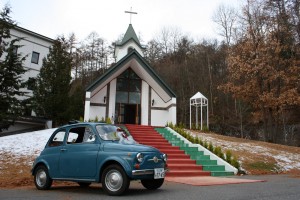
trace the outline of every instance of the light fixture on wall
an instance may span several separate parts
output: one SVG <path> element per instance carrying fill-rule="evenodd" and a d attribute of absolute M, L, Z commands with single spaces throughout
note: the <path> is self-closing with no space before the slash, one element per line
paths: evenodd
<path fill-rule="evenodd" d="M 153 106 L 155 101 L 154 100 L 153 98 L 152 100 L 152 106 Z"/>
<path fill-rule="evenodd" d="M 106 100 L 106 96 L 104 96 L 103 101 L 105 104 Z"/>

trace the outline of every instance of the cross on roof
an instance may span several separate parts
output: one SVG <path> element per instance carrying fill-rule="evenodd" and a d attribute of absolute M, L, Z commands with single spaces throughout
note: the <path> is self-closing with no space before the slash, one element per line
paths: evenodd
<path fill-rule="evenodd" d="M 139 14 L 137 12 L 133 12 L 132 10 L 132 6 L 130 9 L 130 11 L 126 11 L 124 12 L 130 14 L 130 23 L 131 25 L 132 15 L 133 14 Z"/>

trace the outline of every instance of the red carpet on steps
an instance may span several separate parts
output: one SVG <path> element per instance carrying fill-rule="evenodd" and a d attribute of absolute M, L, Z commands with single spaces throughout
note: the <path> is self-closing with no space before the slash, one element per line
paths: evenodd
<path fill-rule="evenodd" d="M 210 172 L 204 171 L 202 170 L 202 166 L 196 164 L 196 160 L 191 160 L 189 155 L 186 155 L 184 151 L 179 148 L 180 147 L 173 146 L 156 131 L 155 132 L 154 127 L 150 126 L 136 125 L 130 124 L 126 124 L 125 126 L 132 136 L 138 143 L 154 147 L 158 149 L 163 153 L 165 153 L 168 155 L 168 159 L 167 164 L 168 164 L 169 172 L 167 173 L 167 177 L 183 177 L 206 176 L 210 176 Z"/>

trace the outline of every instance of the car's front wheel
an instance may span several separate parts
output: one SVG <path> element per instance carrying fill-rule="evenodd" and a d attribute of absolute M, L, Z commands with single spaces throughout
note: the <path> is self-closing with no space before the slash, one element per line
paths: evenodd
<path fill-rule="evenodd" d="M 161 187 L 164 182 L 164 179 L 143 179 L 145 180 L 141 180 L 142 185 L 147 189 L 152 190 L 159 189 L 157 188 Z"/>
<path fill-rule="evenodd" d="M 110 165 L 104 169 L 101 179 L 102 184 L 102 188 L 110 195 L 115 196 L 120 195 L 126 191 L 129 187 L 130 183 L 130 181 L 127 175 L 121 166 L 117 165 Z"/>
<path fill-rule="evenodd" d="M 34 172 L 34 182 L 37 189 L 42 190 L 46 190 L 50 188 L 52 184 L 52 180 L 49 175 L 48 170 L 45 166 L 41 165 L 37 167 Z"/>

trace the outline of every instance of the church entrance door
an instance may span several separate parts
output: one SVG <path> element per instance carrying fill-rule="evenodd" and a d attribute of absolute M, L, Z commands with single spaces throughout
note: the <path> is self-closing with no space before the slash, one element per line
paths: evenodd
<path fill-rule="evenodd" d="M 127 104 L 123 107 L 125 107 L 124 112 L 124 123 L 127 124 L 139 124 L 139 105 L 129 104 Z"/>
<path fill-rule="evenodd" d="M 122 124 L 140 124 L 141 122 L 141 85 L 142 81 L 138 75 L 130 68 L 126 70 L 121 74 L 117 77 L 116 94 L 116 100 L 115 115 L 117 118 L 117 123 Z"/>

